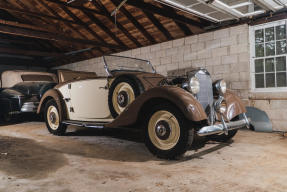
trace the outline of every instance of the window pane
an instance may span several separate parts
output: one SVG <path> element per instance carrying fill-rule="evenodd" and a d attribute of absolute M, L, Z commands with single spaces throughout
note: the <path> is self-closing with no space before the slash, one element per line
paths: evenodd
<path fill-rule="evenodd" d="M 284 41 L 277 41 L 276 45 L 277 55 L 283 54 L 287 53 L 286 42 L 286 40 L 282 40 Z"/>
<path fill-rule="evenodd" d="M 257 44 L 255 47 L 256 53 L 256 57 L 263 57 L 264 55 L 264 45 L 262 44 Z"/>
<path fill-rule="evenodd" d="M 255 61 L 255 72 L 257 73 L 264 72 L 264 60 L 262 59 L 258 59 L 256 60 Z"/>
<path fill-rule="evenodd" d="M 275 87 L 275 74 L 273 73 L 267 73 L 266 76 L 266 87 Z"/>
<path fill-rule="evenodd" d="M 286 26 L 284 25 L 279 25 L 281 26 L 276 26 L 276 39 L 278 40 L 282 39 L 286 39 Z"/>
<path fill-rule="evenodd" d="M 268 58 L 270 59 L 265 59 L 265 72 L 274 72 L 274 58 Z"/>
<path fill-rule="evenodd" d="M 286 72 L 280 72 L 282 73 L 278 73 L 276 74 L 277 78 L 277 87 L 286 87 Z"/>
<path fill-rule="evenodd" d="M 270 56 L 275 55 L 275 43 L 273 42 L 271 43 L 267 43 L 265 44 L 266 52 L 266 56 Z"/>
<path fill-rule="evenodd" d="M 255 77 L 255 87 L 258 88 L 264 88 L 264 74 L 256 74 Z"/>
<path fill-rule="evenodd" d="M 285 56 L 283 57 L 277 57 L 276 60 L 276 71 L 286 71 L 286 57 Z"/>
<path fill-rule="evenodd" d="M 274 41 L 275 40 L 274 35 L 274 27 L 270 27 L 272 28 L 266 28 L 265 31 L 265 42 Z"/>
<path fill-rule="evenodd" d="M 264 41 L 264 34 L 263 29 L 259 30 L 256 30 L 255 33 L 255 42 L 258 43 L 263 43 Z"/>

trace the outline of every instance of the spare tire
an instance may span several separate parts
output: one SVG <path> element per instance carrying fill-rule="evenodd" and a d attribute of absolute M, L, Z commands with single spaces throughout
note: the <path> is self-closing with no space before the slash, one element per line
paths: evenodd
<path fill-rule="evenodd" d="M 110 111 L 113 117 L 116 118 L 120 113 L 124 111 L 129 104 L 133 102 L 138 95 L 140 95 L 140 88 L 138 84 L 133 80 L 131 78 L 125 77 L 120 77 L 113 81 L 109 90 L 108 101 Z"/>

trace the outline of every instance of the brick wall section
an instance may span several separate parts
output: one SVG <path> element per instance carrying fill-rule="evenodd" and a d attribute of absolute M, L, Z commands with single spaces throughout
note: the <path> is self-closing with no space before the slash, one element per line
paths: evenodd
<path fill-rule="evenodd" d="M 250 88 L 250 62 L 249 29 L 249 25 L 241 25 L 216 31 L 188 37 L 145 47 L 131 50 L 117 54 L 120 55 L 140 58 L 150 60 L 158 72 L 164 75 L 170 74 L 175 71 L 179 71 L 182 73 L 187 69 L 194 67 L 201 67 L 205 68 L 211 73 L 213 80 L 220 79 L 225 79 L 229 88 L 236 92 L 246 104 L 254 106 L 266 111 L 272 120 L 274 130 L 287 130 L 287 116 L 284 116 L 280 105 L 285 104 L 287 107 L 287 101 L 252 101 L 248 100 Z M 92 71 L 96 72 L 100 75 L 105 75 L 102 58 L 96 58 L 71 64 L 60 67 L 73 70 L 88 71 Z M 283 113 L 287 115 L 287 110 Z M 277 115 L 278 113 L 283 115 Z"/>

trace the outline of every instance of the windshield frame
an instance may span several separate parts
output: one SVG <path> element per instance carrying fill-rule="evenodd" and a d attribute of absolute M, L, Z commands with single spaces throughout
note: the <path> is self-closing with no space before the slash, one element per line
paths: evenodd
<path fill-rule="evenodd" d="M 111 71 L 110 70 L 106 61 L 105 57 L 108 56 L 123 58 L 132 59 L 140 61 L 148 62 L 146 63 L 151 66 L 152 70 L 152 73 L 156 73 L 156 70 L 155 69 L 149 60 L 147 60 L 131 57 L 126 56 L 110 55 L 106 55 L 106 56 L 102 56 L 104 64 L 104 66 L 105 70 L 108 75 L 109 76 L 113 76 Z M 130 70 L 126 69 L 122 71 L 130 71 L 143 72 L 145 71 L 137 70 L 139 71 L 135 70 Z"/>

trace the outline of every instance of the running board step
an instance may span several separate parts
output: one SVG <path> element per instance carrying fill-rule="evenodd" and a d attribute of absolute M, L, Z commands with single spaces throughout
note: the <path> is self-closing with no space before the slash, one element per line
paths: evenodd
<path fill-rule="evenodd" d="M 63 121 L 63 124 L 70 125 L 78 126 L 83 127 L 92 128 L 96 128 L 100 129 L 104 128 L 104 125 L 110 123 L 108 122 L 88 122 L 78 121 L 66 120 L 68 121 Z"/>

